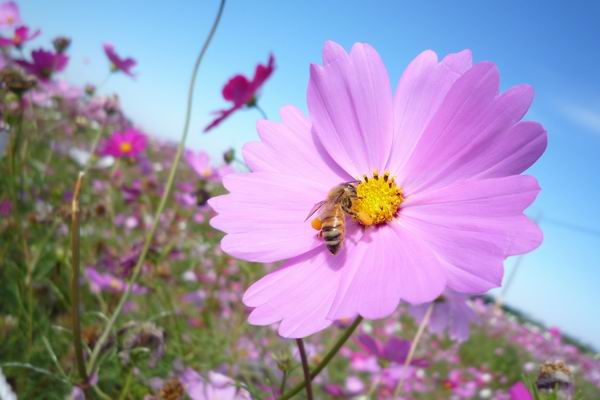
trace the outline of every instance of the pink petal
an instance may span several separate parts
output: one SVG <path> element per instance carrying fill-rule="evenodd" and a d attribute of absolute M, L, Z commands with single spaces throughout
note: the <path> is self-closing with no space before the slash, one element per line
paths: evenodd
<path fill-rule="evenodd" d="M 266 172 L 248 174 L 229 174 L 224 177 L 224 185 L 232 193 L 210 199 L 208 204 L 219 214 L 210 221 L 212 226 L 227 233 L 221 244 L 222 249 L 233 256 L 251 261 L 271 262 L 289 258 L 306 252 L 323 243 L 316 237 L 316 232 L 305 219 L 312 206 L 324 198 L 325 193 L 315 182 L 301 178 Z"/>
<path fill-rule="evenodd" d="M 251 142 L 245 145 L 243 151 L 244 159 L 253 171 L 268 171 L 311 179 L 320 184 L 327 190 L 340 183 L 354 179 L 345 173 L 331 158 L 311 131 L 310 121 L 296 107 L 288 106 L 281 109 L 282 122 L 278 123 L 265 120 L 258 121 L 257 127 L 261 140 L 260 142 Z"/>
<path fill-rule="evenodd" d="M 291 260 L 280 269 L 267 275 L 252 285 L 244 295 L 243 301 L 248 306 L 257 308 L 252 311 L 248 320 L 253 325 L 267 325 L 282 320 L 279 330 L 280 335 L 294 338 L 307 336 L 325 328 L 332 323 L 326 316 L 334 297 L 339 274 L 336 270 L 342 266 L 341 257 L 332 257 L 327 250 L 322 247 L 309 253 Z"/>
<path fill-rule="evenodd" d="M 527 85 L 517 86 L 498 96 L 499 73 L 492 63 L 481 63 L 472 68 L 456 81 L 438 111 L 433 117 L 415 147 L 410 159 L 402 169 L 403 178 L 401 181 L 405 190 L 409 193 L 432 187 L 440 187 L 464 179 L 480 176 L 481 172 L 501 162 L 515 150 L 514 146 L 505 144 L 515 140 L 506 134 L 523 116 L 530 106 L 533 96 L 533 90 Z M 534 142 L 539 142 L 529 159 L 525 160 L 521 165 L 530 165 L 541 153 L 545 147 L 545 140 L 535 141 L 538 135 L 534 135 Z"/>
<path fill-rule="evenodd" d="M 501 134 L 497 136 L 496 140 L 489 146 L 489 150 L 485 157 L 482 155 L 481 159 L 490 161 L 485 165 L 480 165 L 481 171 L 476 177 L 498 177 L 516 174 L 520 174 L 528 168 L 542 155 L 546 148 L 547 144 L 547 135 L 545 130 L 542 125 L 536 122 L 528 121 L 524 121 L 516 124 Z"/>
<path fill-rule="evenodd" d="M 323 51 L 324 66 L 312 65 L 308 91 L 308 105 L 314 129 L 324 147 L 336 162 L 353 177 L 357 177 L 376 169 L 383 169 L 387 162 L 393 137 L 392 95 L 386 69 L 377 52 L 367 44 L 355 44 L 350 54 L 346 54 L 340 46 L 332 42 L 327 42 Z"/>
<path fill-rule="evenodd" d="M 541 244 L 542 234 L 537 226 L 521 213 L 535 199 L 540 189 L 534 177 L 516 176 L 462 182 L 440 189 L 425 192 L 407 198 L 396 222 L 431 247 L 440 259 L 445 260 L 445 264 L 449 287 L 459 292 L 479 293 L 500 285 L 503 272 L 503 261 L 508 256 L 529 251 Z"/>
<path fill-rule="evenodd" d="M 395 130 L 394 141 L 389 162 L 388 169 L 398 171 L 407 160 L 413 149 L 431 118 L 435 114 L 453 83 L 472 66 L 471 52 L 467 50 L 447 56 L 439 63 L 436 54 L 432 50 L 427 50 L 415 58 L 406 69 L 400 78 L 394 99 L 394 108 Z"/>
<path fill-rule="evenodd" d="M 448 304 L 442 303 L 437 303 L 439 304 L 434 304 L 434 306 L 428 326 L 429 331 L 436 334 L 441 334 L 448 326 L 450 318 L 450 312 Z"/>
<path fill-rule="evenodd" d="M 345 266 L 335 301 L 329 314 L 329 318 L 335 319 L 359 314 L 368 319 L 383 318 L 390 315 L 397 307 L 401 299 L 414 304 L 431 301 L 442 293 L 446 280 L 444 271 L 437 258 L 431 249 L 405 230 L 393 229 L 389 226 L 368 229 L 352 254 L 356 261 L 353 265 Z"/>

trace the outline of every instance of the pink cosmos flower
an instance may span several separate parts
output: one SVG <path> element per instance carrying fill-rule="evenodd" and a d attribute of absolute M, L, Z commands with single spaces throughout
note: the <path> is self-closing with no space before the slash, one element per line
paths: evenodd
<path fill-rule="evenodd" d="M 187 150 L 184 157 L 187 163 L 198 176 L 199 178 L 213 182 L 221 182 L 224 176 L 234 172 L 234 168 L 227 164 L 224 164 L 219 167 L 215 168 L 212 166 L 209 154 L 203 151 L 195 152 L 191 150 Z"/>
<path fill-rule="evenodd" d="M 18 5 L 13 1 L 8 1 L 0 4 L 0 28 L 9 27 L 13 27 L 20 24 L 21 20 Z"/>
<path fill-rule="evenodd" d="M 273 55 L 270 55 L 267 65 L 257 65 L 253 79 L 250 81 L 244 76 L 238 74 L 231 78 L 223 88 L 222 93 L 224 99 L 233 103 L 229 109 L 219 110 L 214 113 L 218 115 L 205 129 L 205 133 L 218 125 L 235 111 L 245 106 L 252 107 L 256 105 L 256 100 L 257 93 L 260 88 L 270 76 L 275 68 Z"/>
<path fill-rule="evenodd" d="M 312 64 L 308 89 L 309 120 L 295 107 L 288 106 L 281 111 L 282 122 L 259 121 L 257 127 L 261 140 L 244 146 L 244 157 L 252 173 L 227 175 L 222 183 L 230 193 L 208 201 L 218 215 L 211 220 L 211 226 L 226 232 L 220 247 L 232 256 L 256 262 L 287 260 L 282 267 L 254 283 L 245 293 L 243 303 L 254 308 L 249 317 L 250 324 L 267 325 L 279 322 L 279 334 L 287 338 L 303 337 L 323 329 L 337 319 L 359 315 L 371 320 L 389 316 L 402 300 L 414 305 L 434 301 L 446 288 L 462 293 L 482 293 L 501 284 L 504 258 L 534 249 L 543 241 L 539 227 L 522 214 L 540 192 L 535 177 L 520 175 L 540 157 L 546 146 L 546 132 L 538 122 L 521 122 L 531 103 L 534 91 L 527 85 L 519 85 L 499 94 L 499 73 L 494 63 L 484 62 L 473 65 L 470 50 L 448 55 L 440 62 L 433 51 L 424 51 L 407 67 L 393 96 L 385 67 L 377 52 L 367 44 L 355 44 L 349 55 L 336 42 L 325 43 L 322 66 Z M 334 186 L 354 180 L 359 197 L 352 207 L 360 218 L 346 218 L 344 246 L 333 256 L 305 217 L 315 203 L 324 200 Z"/>
<path fill-rule="evenodd" d="M 208 378 L 202 377 L 199 373 L 189 367 L 180 375 L 180 380 L 184 387 L 186 394 L 193 400 L 210 400 L 214 399 L 227 400 L 251 400 L 250 394 L 244 389 L 238 389 L 231 378 L 217 372 L 209 371 Z"/>
<path fill-rule="evenodd" d="M 128 157 L 135 157 L 144 151 L 147 143 L 146 135 L 133 128 L 129 128 L 122 132 L 115 132 L 104 142 L 103 146 L 102 155 L 108 155 L 119 158 Z"/>
<path fill-rule="evenodd" d="M 64 54 L 40 49 L 31 51 L 32 61 L 19 60 L 15 61 L 24 68 L 28 72 L 34 75 L 44 82 L 49 81 L 54 73 L 60 72 L 64 70 L 68 62 L 68 57 Z"/>
<path fill-rule="evenodd" d="M 111 69 L 114 71 L 120 71 L 131 77 L 135 77 L 131 70 L 137 63 L 135 59 L 131 58 L 121 58 L 116 52 L 113 45 L 109 43 L 105 43 L 103 46 L 105 52 L 108 58 L 111 63 Z"/>
<path fill-rule="evenodd" d="M 470 324 L 479 321 L 479 318 L 467 303 L 469 299 L 468 295 L 457 293 L 451 290 L 446 290 L 442 297 L 435 300 L 428 326 L 429 331 L 435 334 L 440 334 L 447 330 L 449 337 L 457 341 L 461 342 L 467 339 L 470 333 Z M 421 321 L 426 313 L 430 303 L 418 305 L 409 307 L 409 314 L 419 322 Z"/>
<path fill-rule="evenodd" d="M 0 37 L 0 47 L 4 47 L 13 46 L 19 48 L 25 43 L 35 38 L 40 35 L 41 31 L 37 30 L 30 34 L 29 28 L 26 26 L 21 26 L 16 28 L 14 33 L 12 37 L 8 38 Z"/>
<path fill-rule="evenodd" d="M 203 151 L 196 152 L 189 150 L 185 152 L 184 158 L 188 164 L 192 169 L 200 178 L 207 179 L 213 174 L 213 170 L 211 166 L 209 154 Z"/>

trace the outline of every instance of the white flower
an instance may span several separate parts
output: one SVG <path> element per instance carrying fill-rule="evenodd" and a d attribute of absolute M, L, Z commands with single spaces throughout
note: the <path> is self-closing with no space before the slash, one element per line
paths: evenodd
<path fill-rule="evenodd" d="M 5 377 L 2 372 L 1 367 L 0 370 L 0 400 L 17 400 L 17 396 L 16 395 L 12 390 Z"/>

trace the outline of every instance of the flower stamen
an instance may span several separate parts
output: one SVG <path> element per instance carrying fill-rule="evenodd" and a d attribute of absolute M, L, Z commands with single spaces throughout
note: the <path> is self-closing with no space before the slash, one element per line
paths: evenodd
<path fill-rule="evenodd" d="M 387 171 L 381 177 L 376 169 L 372 175 L 371 179 L 365 174 L 357 186 L 357 199 L 354 200 L 352 208 L 355 213 L 353 218 L 361 224 L 366 226 L 383 224 L 392 220 L 396 215 L 401 204 L 404 199 L 402 190 L 396 185 L 394 177 L 390 175 Z"/>
<path fill-rule="evenodd" d="M 131 143 L 127 142 L 123 142 L 119 144 L 119 149 L 122 153 L 126 154 L 132 151 L 132 147 Z"/>

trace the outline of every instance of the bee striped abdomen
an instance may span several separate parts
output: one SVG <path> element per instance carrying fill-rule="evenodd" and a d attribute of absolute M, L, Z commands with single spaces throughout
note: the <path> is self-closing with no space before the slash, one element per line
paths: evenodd
<path fill-rule="evenodd" d="M 326 245 L 330 252 L 335 255 L 340 249 L 344 239 L 344 233 L 345 229 L 344 222 L 344 215 L 341 209 L 337 208 L 330 214 L 325 216 L 322 220 L 322 234 Z"/>

